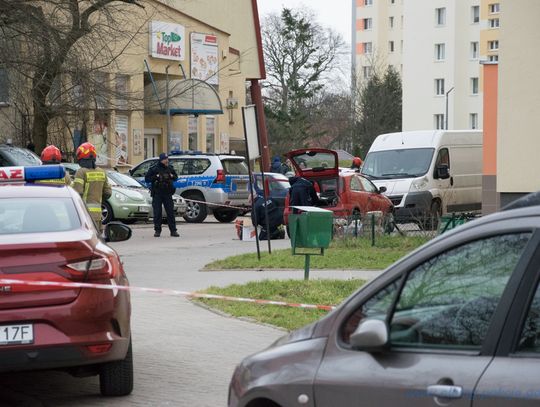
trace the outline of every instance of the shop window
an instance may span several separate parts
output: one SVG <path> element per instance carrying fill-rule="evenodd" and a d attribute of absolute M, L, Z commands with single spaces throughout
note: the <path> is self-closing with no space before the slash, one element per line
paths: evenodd
<path fill-rule="evenodd" d="M 216 126 L 216 122 L 214 117 L 207 117 L 206 120 L 206 152 L 211 153 L 215 152 L 215 142 Z"/>
<path fill-rule="evenodd" d="M 194 151 L 198 150 L 198 118 L 194 116 L 190 116 L 188 122 L 188 135 L 189 143 L 188 148 L 189 150 Z"/>

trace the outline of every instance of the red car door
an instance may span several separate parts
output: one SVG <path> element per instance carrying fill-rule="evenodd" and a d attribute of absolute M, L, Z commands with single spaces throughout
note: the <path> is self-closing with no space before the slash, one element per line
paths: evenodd
<path fill-rule="evenodd" d="M 349 197 L 349 205 L 351 213 L 355 210 L 359 210 L 361 214 L 364 214 L 371 210 L 369 205 L 369 195 L 364 190 L 360 180 L 357 175 L 352 175 L 345 177 L 346 183 L 349 187 L 348 195 Z"/>
<path fill-rule="evenodd" d="M 367 196 L 367 203 L 368 211 L 381 211 L 385 213 L 389 212 L 391 205 L 391 203 L 387 197 L 380 193 L 377 187 L 370 181 L 366 178 L 358 174 L 357 176 Z"/>

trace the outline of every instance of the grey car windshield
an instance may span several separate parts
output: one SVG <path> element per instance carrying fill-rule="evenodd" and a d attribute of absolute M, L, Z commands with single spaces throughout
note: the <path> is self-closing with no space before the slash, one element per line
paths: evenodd
<path fill-rule="evenodd" d="M 367 156 L 362 168 L 362 174 L 371 178 L 380 179 L 407 178 L 412 178 L 422 176 L 428 172 L 434 153 L 434 148 L 418 148 L 416 149 L 404 149 L 380 151 L 370 152 Z"/>
<path fill-rule="evenodd" d="M 115 184 L 126 187 L 138 188 L 142 188 L 141 184 L 131 177 L 124 174 L 119 173 L 110 171 L 112 172 L 108 172 L 108 176 Z"/>
<path fill-rule="evenodd" d="M 14 147 L 10 148 L 3 149 L 3 154 L 10 158 L 11 161 L 17 165 L 24 166 L 32 166 L 41 165 L 41 161 L 37 155 L 28 150 L 23 149 Z"/>

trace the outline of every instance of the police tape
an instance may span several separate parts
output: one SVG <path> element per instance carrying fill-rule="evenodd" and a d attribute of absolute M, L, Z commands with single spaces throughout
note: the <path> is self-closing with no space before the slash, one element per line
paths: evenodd
<path fill-rule="evenodd" d="M 252 303 L 262 305 L 273 305 L 277 306 L 330 311 L 337 307 L 329 305 L 320 305 L 297 303 L 292 303 L 281 301 L 255 299 L 251 298 L 234 297 L 176 290 L 130 286 L 121 286 L 113 284 L 103 284 L 70 282 L 42 281 L 35 281 L 11 279 L 0 279 L 0 292 L 8 293 L 13 292 L 14 294 L 18 290 L 13 290 L 13 286 L 55 287 L 60 288 L 87 288 L 104 290 L 138 292 L 143 292 L 185 297 L 203 299 L 210 299 L 234 302 Z"/>
<path fill-rule="evenodd" d="M 240 210 L 241 211 L 250 211 L 252 207 L 245 206 L 247 207 L 242 207 L 223 204 L 220 204 L 203 201 L 193 199 L 189 198 L 183 198 L 186 202 L 190 202 L 202 204 L 209 206 L 221 207 Z"/>

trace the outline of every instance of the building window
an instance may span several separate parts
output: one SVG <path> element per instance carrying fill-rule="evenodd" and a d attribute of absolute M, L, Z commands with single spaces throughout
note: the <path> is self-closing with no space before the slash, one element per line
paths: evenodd
<path fill-rule="evenodd" d="M 498 3 L 492 3 L 494 4 L 489 4 L 489 11 L 491 14 L 495 14 L 500 12 L 500 4 Z"/>
<path fill-rule="evenodd" d="M 488 19 L 488 24 L 489 28 L 499 28 L 500 25 L 499 18 Z"/>
<path fill-rule="evenodd" d="M 214 153 L 215 151 L 215 141 L 216 125 L 215 118 L 213 117 L 207 116 L 206 119 L 206 152 L 209 153 Z"/>
<path fill-rule="evenodd" d="M 372 52 L 372 42 L 365 42 L 363 43 L 364 53 L 367 54 L 371 54 Z"/>
<path fill-rule="evenodd" d="M 395 4 L 395 0 L 390 0 L 390 4 Z"/>
<path fill-rule="evenodd" d="M 435 9 L 436 23 L 437 26 L 444 26 L 446 23 L 446 8 L 442 7 L 444 8 L 437 8 Z"/>
<path fill-rule="evenodd" d="M 498 55 L 492 55 L 488 56 L 489 63 L 490 62 L 498 62 L 499 60 L 499 59 Z"/>
<path fill-rule="evenodd" d="M 364 0 L 364 4 L 365 6 L 369 6 L 373 5 L 373 0 Z"/>
<path fill-rule="evenodd" d="M 366 18 L 364 19 L 363 20 L 363 24 L 364 30 L 371 30 L 372 28 L 372 22 L 373 22 L 372 18 Z"/>
<path fill-rule="evenodd" d="M 6 69 L 0 68 L 0 104 L 8 104 L 9 102 L 9 81 L 8 74 Z"/>
<path fill-rule="evenodd" d="M 128 81 L 129 77 L 126 75 L 116 75 L 116 97 L 117 109 L 126 110 L 128 106 Z"/>
<path fill-rule="evenodd" d="M 437 79 L 435 79 L 435 93 L 437 96 L 441 96 L 445 94 L 445 80 L 441 78 Z"/>
<path fill-rule="evenodd" d="M 390 17 L 389 18 L 389 26 L 392 30 L 394 27 L 394 17 L 392 16 Z"/>
<path fill-rule="evenodd" d="M 435 44 L 435 58 L 437 61 L 441 61 L 445 59 L 445 44 L 443 43 L 441 44 Z"/>
<path fill-rule="evenodd" d="M 480 7 L 478 6 L 472 6 L 471 9 L 471 20 L 473 24 L 479 23 L 480 19 Z"/>
<path fill-rule="evenodd" d="M 434 125 L 435 129 L 439 130 L 444 129 L 444 114 L 435 114 L 434 117 Z"/>
<path fill-rule="evenodd" d="M 471 59 L 473 59 L 475 60 L 479 58 L 479 43 L 477 42 L 471 42 L 470 45 Z"/>
<path fill-rule="evenodd" d="M 371 77 L 372 71 L 372 67 L 370 66 L 365 66 L 362 68 L 363 72 L 363 77 L 366 79 L 370 79 Z"/>
<path fill-rule="evenodd" d="M 492 41 L 488 41 L 488 45 L 489 51 L 497 51 L 499 48 L 499 42 L 498 40 L 494 40 Z"/>
<path fill-rule="evenodd" d="M 389 52 L 392 53 L 395 51 L 395 45 L 394 41 L 389 41 Z"/>
<path fill-rule="evenodd" d="M 190 116 L 188 122 L 188 138 L 189 142 L 188 149 L 192 151 L 197 151 L 198 149 L 198 118 L 195 116 Z"/>
<path fill-rule="evenodd" d="M 472 77 L 470 83 L 471 81 L 471 94 L 473 95 L 477 95 L 479 92 L 479 78 L 475 77 Z"/>
<path fill-rule="evenodd" d="M 473 129 L 478 129 L 478 114 L 476 113 L 471 113 L 469 116 L 470 124 L 470 128 Z"/>

